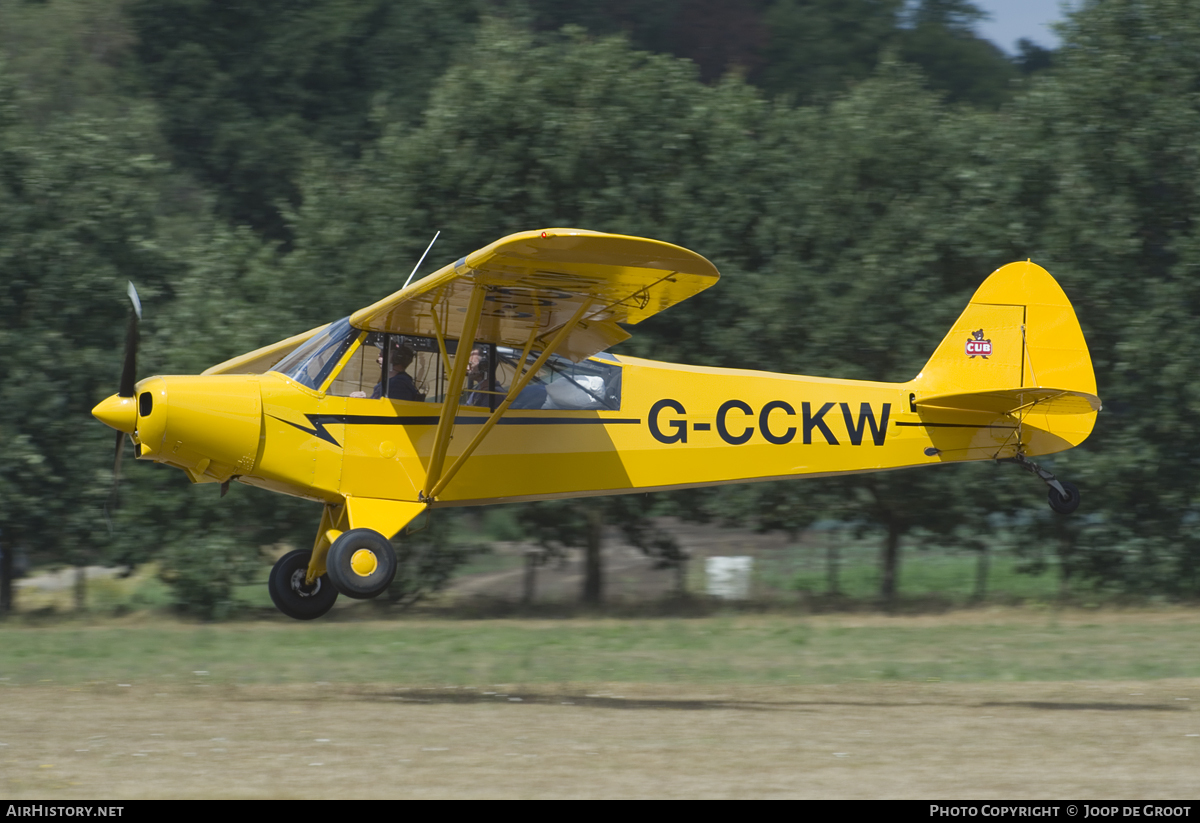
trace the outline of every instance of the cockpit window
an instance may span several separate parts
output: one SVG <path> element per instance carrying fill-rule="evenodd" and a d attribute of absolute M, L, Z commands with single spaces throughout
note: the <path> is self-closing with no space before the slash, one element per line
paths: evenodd
<path fill-rule="evenodd" d="M 290 354 L 271 369 L 284 374 L 310 388 L 319 389 L 349 347 L 356 339 L 359 332 L 351 327 L 348 318 L 344 318 L 331 324 L 325 331 L 311 339 Z"/>

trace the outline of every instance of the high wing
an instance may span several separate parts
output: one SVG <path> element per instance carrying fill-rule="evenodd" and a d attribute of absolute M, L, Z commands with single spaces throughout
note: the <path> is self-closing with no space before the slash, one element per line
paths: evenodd
<path fill-rule="evenodd" d="M 473 335 L 475 341 L 521 347 L 543 348 L 578 315 L 574 325 L 555 352 L 577 362 L 631 336 L 616 324 L 635 324 L 715 284 L 720 276 L 712 263 L 698 254 L 662 241 L 566 228 L 553 228 L 510 235 L 351 315 L 350 324 L 356 328 L 409 335 L 459 339 L 468 325 L 469 309 L 477 287 L 482 287 L 482 312 Z"/>

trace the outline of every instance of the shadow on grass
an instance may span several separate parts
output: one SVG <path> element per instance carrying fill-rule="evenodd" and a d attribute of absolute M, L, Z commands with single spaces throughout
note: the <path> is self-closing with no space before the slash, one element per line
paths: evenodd
<path fill-rule="evenodd" d="M 568 706 L 625 711 L 650 710 L 672 710 L 686 712 L 722 710 L 758 712 L 816 712 L 834 706 L 864 708 L 899 709 L 954 707 L 1031 709 L 1038 711 L 1145 711 L 1168 712 L 1190 711 L 1185 707 L 1169 705 L 1132 704 L 1109 702 L 997 701 L 977 703 L 923 699 L 917 704 L 911 701 L 847 700 L 762 700 L 719 698 L 705 699 L 683 698 L 627 698 L 613 694 L 590 694 L 571 691 L 551 692 L 521 690 L 491 691 L 437 687 L 424 687 L 381 691 L 374 689 L 350 689 L 333 694 L 303 698 L 289 694 L 287 701 L 326 702 L 332 699 L 376 703 L 474 706 L 478 705 L 531 706 Z M 238 696 L 239 702 L 271 701 L 275 698 Z"/>

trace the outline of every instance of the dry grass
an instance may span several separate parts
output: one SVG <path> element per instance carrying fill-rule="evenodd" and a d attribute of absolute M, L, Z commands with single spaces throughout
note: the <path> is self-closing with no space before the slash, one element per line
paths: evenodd
<path fill-rule="evenodd" d="M 684 686 L 631 684 L 401 689 L 389 686 L 279 685 L 25 685 L 0 690 L 0 795 L 10 799 L 62 798 L 437 798 L 670 797 L 1188 799 L 1200 792 L 1200 678 L 1138 682 L 982 683 L 862 683 L 832 686 Z"/>

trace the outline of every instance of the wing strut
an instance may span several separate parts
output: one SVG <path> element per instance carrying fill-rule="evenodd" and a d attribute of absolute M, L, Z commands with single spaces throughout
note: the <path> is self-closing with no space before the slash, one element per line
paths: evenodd
<path fill-rule="evenodd" d="M 473 287 L 465 318 L 452 372 L 449 379 L 432 451 L 424 488 L 419 499 L 428 500 L 432 495 L 433 488 L 440 477 L 461 397 L 462 388 L 466 377 L 469 355 L 482 312 L 487 287 L 477 282 Z M 468 347 L 465 351 L 463 345 Z"/>
<path fill-rule="evenodd" d="M 501 404 L 495 409 L 476 435 L 451 466 L 437 482 L 427 497 L 434 498 L 443 490 L 521 392 L 530 382 L 548 358 L 579 323 L 591 304 L 591 300 L 584 300 L 570 320 L 561 327 L 533 364 L 529 366 L 519 380 L 514 382 Z M 527 344 L 522 359 L 523 363 L 531 345 Z"/>

